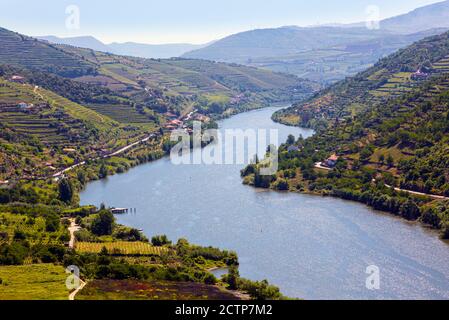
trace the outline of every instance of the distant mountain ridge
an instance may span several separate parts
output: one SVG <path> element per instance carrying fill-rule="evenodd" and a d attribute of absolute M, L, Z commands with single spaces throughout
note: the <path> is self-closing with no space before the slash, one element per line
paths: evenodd
<path fill-rule="evenodd" d="M 380 28 L 383 29 L 401 33 L 409 34 L 436 28 L 449 28 L 449 0 L 437 3 L 418 8 L 408 13 L 394 17 L 386 19 L 380 22 Z"/>
<path fill-rule="evenodd" d="M 121 55 L 132 56 L 147 58 L 163 59 L 167 58 L 178 57 L 189 51 L 200 49 L 208 45 L 209 44 L 199 45 L 183 43 L 177 44 L 147 44 L 131 42 L 106 44 L 95 38 L 96 37 L 89 36 L 71 37 L 63 38 L 49 35 L 51 36 L 38 36 L 37 39 L 49 42 L 55 44 L 71 45 L 76 47 L 92 49 L 93 50 Z"/>
<path fill-rule="evenodd" d="M 239 63 L 281 72 L 291 73 L 304 78 L 329 84 L 353 75 L 371 66 L 380 59 L 425 37 L 439 34 L 449 29 L 449 0 L 416 9 L 406 14 L 380 21 L 380 29 L 369 30 L 364 23 L 346 24 L 336 24 L 306 27 L 289 26 L 275 28 L 252 30 L 231 35 L 204 48 L 192 51 L 182 55 L 187 58 L 204 59 L 232 63 Z"/>

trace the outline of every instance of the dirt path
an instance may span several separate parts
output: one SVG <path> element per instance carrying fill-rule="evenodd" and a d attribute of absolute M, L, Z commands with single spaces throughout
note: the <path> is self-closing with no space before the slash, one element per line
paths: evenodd
<path fill-rule="evenodd" d="M 400 192 L 405 192 L 410 194 L 422 196 L 426 196 L 434 199 L 441 200 L 449 200 L 449 197 L 424 193 L 408 190 L 397 188 L 395 186 L 394 190 Z M 392 186 L 386 184 L 384 185 L 388 188 L 392 188 Z"/>
<path fill-rule="evenodd" d="M 69 248 L 72 249 L 74 249 L 75 245 L 75 232 L 79 231 L 81 228 L 80 226 L 76 225 L 75 220 L 76 219 L 69 219 L 70 223 L 71 223 L 68 229 L 68 230 L 70 234 Z"/>

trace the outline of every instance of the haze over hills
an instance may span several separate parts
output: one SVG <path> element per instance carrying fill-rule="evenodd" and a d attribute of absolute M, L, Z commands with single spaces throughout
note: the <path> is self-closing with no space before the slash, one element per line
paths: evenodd
<path fill-rule="evenodd" d="M 186 53 L 182 57 L 228 62 L 240 63 L 294 74 L 302 77 L 329 84 L 366 69 L 379 59 L 393 52 L 427 36 L 439 34 L 449 28 L 449 0 L 420 8 L 406 14 L 381 21 L 379 30 L 370 30 L 366 28 L 365 23 L 311 27 L 296 27 L 292 26 L 270 29 L 253 30 L 232 35 L 201 49 Z"/>
<path fill-rule="evenodd" d="M 419 8 L 418 8 L 406 14 L 386 19 L 380 22 L 380 28 L 396 32 L 407 34 L 413 33 L 435 28 L 449 28 L 449 1 L 444 1 Z"/>
<path fill-rule="evenodd" d="M 91 36 L 72 37 L 62 38 L 54 36 L 38 36 L 37 39 L 43 40 L 55 44 L 60 44 L 69 45 L 82 48 L 87 48 L 103 52 L 107 52 L 116 54 L 146 58 L 163 59 L 167 58 L 178 57 L 189 51 L 200 49 L 208 45 L 209 44 L 199 45 L 183 43 L 179 44 L 147 44 L 130 42 L 122 43 L 116 43 L 106 44 Z"/>

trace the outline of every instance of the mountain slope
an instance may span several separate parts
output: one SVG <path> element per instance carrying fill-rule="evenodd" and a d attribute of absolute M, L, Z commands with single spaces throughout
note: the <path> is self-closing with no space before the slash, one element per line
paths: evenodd
<path fill-rule="evenodd" d="M 323 91 L 310 100 L 278 113 L 275 118 L 293 125 L 311 125 L 317 129 L 316 135 L 306 140 L 291 138 L 279 148 L 279 169 L 276 175 L 267 177 L 258 175 L 260 167 L 255 163 L 242 171 L 246 183 L 261 187 L 295 191 L 304 191 L 339 197 L 364 203 L 378 210 L 386 211 L 410 220 L 418 220 L 435 228 L 441 229 L 443 238 L 449 239 L 449 32 L 441 35 L 424 39 L 382 60 L 373 67 L 349 79 L 342 81 Z"/>
<path fill-rule="evenodd" d="M 130 42 L 125 43 L 112 43 L 107 46 L 110 48 L 110 52 L 120 55 L 126 55 L 145 58 L 163 59 L 175 57 L 179 57 L 187 52 L 205 47 L 208 45 L 180 44 L 163 44 L 157 45 L 145 44 Z"/>
<path fill-rule="evenodd" d="M 49 42 L 48 43 L 69 45 L 77 47 L 87 48 L 98 51 L 107 52 L 112 52 L 110 47 L 97 39 L 91 36 L 70 37 L 66 38 L 62 38 L 54 36 L 38 36 L 37 39 Z"/>
<path fill-rule="evenodd" d="M 434 28 L 449 28 L 449 1 L 445 1 L 425 6 L 414 10 L 406 14 L 383 20 L 380 23 L 381 30 L 382 29 L 408 34 L 423 31 Z"/>
<path fill-rule="evenodd" d="M 95 73 L 95 65 L 91 63 L 82 60 L 56 48 L 55 46 L 37 40 L 33 38 L 16 33 L 0 28 L 0 42 L 1 46 L 0 55 L 0 62 L 7 64 L 28 67 L 68 77 L 74 77 Z"/>
<path fill-rule="evenodd" d="M 157 60 L 122 56 L 65 45 L 54 45 L 16 34 L 4 29 L 0 29 L 0 43 L 8 49 L 0 52 L 0 63 L 17 65 L 34 70 L 45 71 L 56 75 L 70 78 L 86 86 L 76 85 L 71 87 L 63 85 L 64 91 L 53 86 L 49 88 L 81 104 L 112 117 L 116 109 L 118 113 L 115 119 L 123 119 L 123 105 L 131 107 L 130 112 L 139 112 L 142 116 L 151 118 L 151 122 L 163 123 L 165 119 L 160 114 L 170 112 L 180 115 L 195 109 L 208 114 L 232 113 L 247 109 L 258 107 L 274 102 L 301 99 L 318 89 L 316 84 L 292 76 L 243 66 L 195 60 L 177 59 Z M 44 77 L 39 77 L 35 84 L 40 86 L 51 85 L 56 82 L 46 82 Z M 94 88 L 104 88 L 107 92 L 100 92 Z M 21 52 L 19 56 L 13 52 Z"/>
<path fill-rule="evenodd" d="M 53 36 L 38 36 L 37 39 L 46 41 L 53 44 L 57 44 L 68 45 L 83 48 L 91 49 L 96 51 L 107 52 L 119 55 L 134 56 L 144 58 L 165 59 L 167 58 L 178 57 L 190 51 L 199 49 L 207 46 L 207 44 L 201 45 L 178 43 L 180 44 L 165 44 L 155 45 L 131 42 L 106 44 L 91 36 L 77 37 L 70 37 L 64 38 Z"/>
<path fill-rule="evenodd" d="M 276 114 L 277 120 L 297 119 L 301 125 L 306 125 L 318 127 L 327 124 L 329 119 L 335 121 L 349 118 L 360 112 L 364 111 L 370 104 L 385 100 L 408 92 L 420 83 L 421 78 L 426 79 L 432 75 L 447 72 L 447 62 L 449 54 L 449 32 L 443 34 L 424 39 L 381 60 L 369 69 L 343 81 L 337 83 L 321 92 L 312 99 Z M 416 79 L 414 73 L 420 70 L 426 74 Z"/>
<path fill-rule="evenodd" d="M 376 30 L 370 31 L 363 28 L 341 28 L 323 27 L 311 28 L 289 27 L 271 29 L 261 29 L 244 32 L 229 36 L 210 45 L 202 49 L 184 54 L 185 58 L 201 58 L 211 60 L 238 62 L 245 62 L 249 59 L 254 59 L 266 57 L 284 56 L 298 53 L 303 51 L 331 47 L 357 41 L 364 40 L 375 39 L 388 33 Z"/>
<path fill-rule="evenodd" d="M 327 27 L 309 28 L 304 28 L 288 27 L 288 28 L 256 30 L 231 36 L 202 49 L 185 54 L 184 57 L 209 59 L 218 61 L 235 62 L 276 71 L 294 74 L 300 77 L 320 82 L 327 85 L 367 69 L 381 58 L 428 36 L 439 34 L 447 29 L 434 29 L 407 35 L 397 34 L 384 30 L 368 30 L 364 28 Z"/>
<path fill-rule="evenodd" d="M 410 13 L 381 21 L 379 30 L 368 30 L 364 23 L 343 25 L 312 27 L 303 28 L 297 27 L 285 27 L 274 29 L 263 29 L 244 32 L 229 36 L 201 49 L 186 53 L 182 57 L 239 63 L 292 74 L 328 85 L 364 70 L 371 66 L 380 59 L 394 52 L 428 36 L 439 34 L 449 29 L 449 1 L 439 3 L 419 8 Z"/>

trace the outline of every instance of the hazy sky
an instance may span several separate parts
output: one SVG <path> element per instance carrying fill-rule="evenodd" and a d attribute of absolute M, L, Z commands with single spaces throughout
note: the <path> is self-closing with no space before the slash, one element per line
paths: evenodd
<path fill-rule="evenodd" d="M 37 1 L 23 0 L 0 0 L 0 26 L 28 35 L 46 35 L 69 36 L 92 35 L 105 42 L 122 42 L 131 41 L 147 43 L 172 43 L 179 42 L 202 43 L 221 38 L 230 34 L 251 29 L 295 25 L 303 26 L 337 22 L 341 23 L 365 21 L 367 16 L 366 10 L 369 5 L 378 5 L 381 19 L 408 12 L 418 7 L 438 2 L 442 0 L 157 0 L 128 0 L 124 1 L 110 0 L 41 0 Z M 76 23 L 76 11 L 70 11 L 72 15 L 65 13 L 69 5 L 75 5 L 80 9 L 79 29 Z"/>

